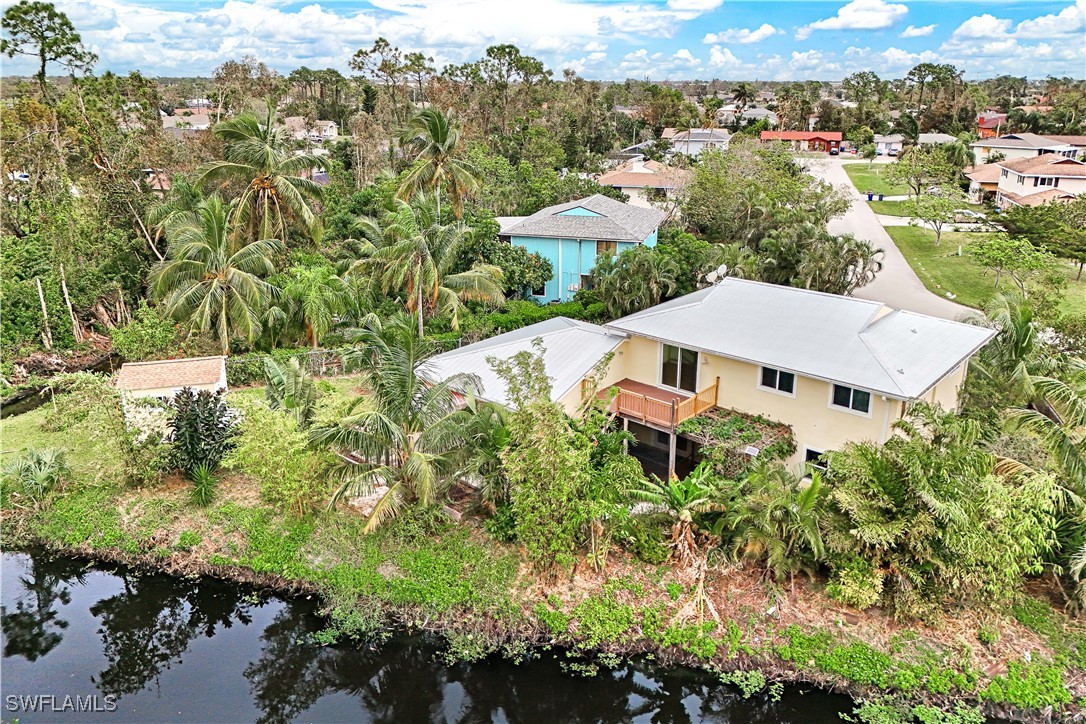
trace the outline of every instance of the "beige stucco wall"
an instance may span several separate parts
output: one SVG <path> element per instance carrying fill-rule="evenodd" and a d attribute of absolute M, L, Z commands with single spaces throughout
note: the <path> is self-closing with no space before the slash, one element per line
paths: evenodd
<path fill-rule="evenodd" d="M 830 406 L 832 383 L 797 375 L 795 396 L 760 388 L 760 366 L 702 352 L 698 373 L 698 389 L 704 389 L 720 378 L 718 405 L 751 414 L 758 414 L 793 426 L 798 451 L 785 463 L 794 468 L 801 466 L 807 448 L 821 452 L 842 448 L 847 442 L 867 440 L 883 443 L 891 433 L 891 424 L 900 418 L 903 410 L 902 401 L 872 394 L 871 412 L 865 415 Z M 635 337 L 628 340 L 617 350 L 604 381 L 606 386 L 627 377 L 646 384 L 659 385 L 661 343 L 644 338 Z M 959 390 L 968 364 L 963 363 L 922 397 L 926 401 L 939 403 L 946 409 L 956 409 Z M 580 389 L 574 389 L 562 401 L 568 412 L 575 411 L 580 402 Z"/>

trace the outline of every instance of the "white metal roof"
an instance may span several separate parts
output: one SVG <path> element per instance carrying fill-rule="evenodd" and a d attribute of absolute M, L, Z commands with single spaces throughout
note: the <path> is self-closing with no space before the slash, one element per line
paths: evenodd
<path fill-rule="evenodd" d="M 899 399 L 915 399 L 964 362 L 995 334 L 994 330 L 885 307 L 882 303 L 727 277 L 718 284 L 610 323 L 607 329 L 642 336 L 717 355 L 790 371 L 810 377 L 837 382 Z"/>
<path fill-rule="evenodd" d="M 424 373 L 434 379 L 445 379 L 457 373 L 468 373 L 478 376 L 481 383 L 479 398 L 506 406 L 510 405 L 505 384 L 493 370 L 488 358 L 508 359 L 523 351 L 533 351 L 532 342 L 537 338 L 541 339 L 545 350 L 543 358 L 552 386 L 552 401 L 558 401 L 585 378 L 603 358 L 625 340 L 627 336 L 609 331 L 601 326 L 562 317 L 557 317 L 488 339 L 436 356 L 427 363 Z"/>

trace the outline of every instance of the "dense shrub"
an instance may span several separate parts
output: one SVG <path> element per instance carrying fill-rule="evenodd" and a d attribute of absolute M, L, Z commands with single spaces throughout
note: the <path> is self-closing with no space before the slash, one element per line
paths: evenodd
<path fill-rule="evenodd" d="M 110 335 L 114 350 L 128 361 L 140 361 L 165 359 L 181 355 L 179 340 L 179 328 L 175 323 L 160 317 L 155 310 L 141 303 L 131 322 L 124 326 L 111 330 Z"/>
<path fill-rule="evenodd" d="M 213 470 L 217 468 L 223 457 L 233 446 L 234 426 L 233 415 L 223 399 L 223 392 L 202 390 L 198 392 L 186 387 L 175 395 L 172 404 L 175 411 L 170 426 L 172 430 L 174 466 L 191 476 L 198 466 L 206 465 Z"/>
<path fill-rule="evenodd" d="M 70 472 L 63 450 L 48 448 L 37 449 L 27 448 L 3 468 L 3 481 L 6 493 L 14 496 L 14 501 L 20 504 L 25 501 L 35 506 L 40 505 L 51 492 L 56 489 Z"/>
<path fill-rule="evenodd" d="M 311 451 L 308 446 L 308 437 L 295 417 L 278 410 L 273 410 L 261 402 L 253 402 L 238 409 L 240 418 L 233 447 L 222 460 L 224 467 L 251 476 L 260 484 L 261 497 L 265 502 L 300 516 L 310 513 L 327 490 L 322 472 L 329 462 L 329 453 Z"/>
<path fill-rule="evenodd" d="M 875 605 L 881 597 L 883 588 L 883 575 L 874 569 L 870 562 L 860 559 L 854 559 L 836 567 L 826 589 L 829 596 L 842 603 L 863 610 Z"/>

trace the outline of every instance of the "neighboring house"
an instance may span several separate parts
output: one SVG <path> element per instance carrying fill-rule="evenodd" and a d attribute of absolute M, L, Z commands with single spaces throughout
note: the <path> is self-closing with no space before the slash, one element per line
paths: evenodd
<path fill-rule="evenodd" d="M 746 125 L 765 119 L 770 127 L 777 127 L 779 120 L 777 114 L 769 109 L 756 107 L 750 107 L 740 110 L 733 106 L 724 106 L 717 112 L 718 122 L 729 125 L 738 122 Z"/>
<path fill-rule="evenodd" d="M 664 211 L 627 204 L 599 194 L 587 198 L 549 207 L 514 222 L 507 217 L 500 233 L 513 244 L 524 248 L 529 252 L 537 252 L 551 261 L 555 276 L 542 287 L 532 291 L 532 297 L 541 302 L 568 301 L 588 279 L 599 254 L 609 252 L 616 254 L 641 244 L 652 246 L 656 244 L 659 225 L 665 216 Z"/>
<path fill-rule="evenodd" d="M 761 142 L 781 141 L 790 145 L 794 151 L 818 151 L 827 152 L 831 150 L 840 148 L 842 137 L 841 132 L 819 131 L 762 131 L 761 136 Z"/>
<path fill-rule="evenodd" d="M 895 154 L 899 153 L 902 148 L 904 141 L 904 136 L 900 134 L 892 134 L 890 135 L 875 135 L 873 142 L 877 150 L 885 154 Z"/>
<path fill-rule="evenodd" d="M 282 122 L 295 140 L 306 140 L 319 143 L 329 141 L 333 141 L 338 138 L 338 126 L 334 121 L 321 120 L 307 121 L 306 117 L 299 116 L 283 117 Z"/>
<path fill-rule="evenodd" d="M 1043 155 L 1006 161 L 998 163 L 1000 170 L 996 198 L 996 203 L 1002 208 L 1013 206 L 1034 206 L 1053 201 L 1069 200 L 1086 192 L 1086 163 L 1054 153 L 1048 153 Z"/>
<path fill-rule="evenodd" d="M 600 176 L 597 181 L 600 185 L 615 188 L 629 196 L 629 203 L 636 206 L 651 208 L 653 201 L 662 201 L 673 197 L 684 188 L 693 178 L 693 172 L 687 169 L 672 167 L 656 161 L 631 160 Z"/>
<path fill-rule="evenodd" d="M 170 400 L 186 386 L 195 390 L 227 390 L 225 356 L 209 356 L 209 357 L 177 359 L 123 364 L 118 375 L 116 386 L 125 398 L 158 398 Z"/>
<path fill-rule="evenodd" d="M 144 168 L 143 172 L 145 180 L 152 192 L 161 197 L 166 196 L 172 187 L 172 180 L 169 174 L 162 169 Z"/>
<path fill-rule="evenodd" d="M 660 139 L 666 140 L 670 140 L 672 138 L 678 133 L 678 129 L 673 127 L 666 127 L 661 130 Z"/>
<path fill-rule="evenodd" d="M 1080 147 L 1057 138 L 1030 133 L 1009 134 L 996 138 L 987 138 L 970 144 L 974 154 L 974 165 L 980 165 L 989 156 L 994 153 L 1001 153 L 1006 161 L 1034 157 L 1039 155 L 1052 153 L 1071 158 L 1078 157 Z"/>
<path fill-rule="evenodd" d="M 196 111 L 186 108 L 177 108 L 172 115 L 164 115 L 161 117 L 163 129 L 175 128 L 194 131 L 202 131 L 210 129 L 213 123 L 210 113 L 206 111 Z"/>
<path fill-rule="evenodd" d="M 693 157 L 699 156 L 703 150 L 712 148 L 727 149 L 731 135 L 725 129 L 692 129 L 676 133 L 670 139 L 672 153 L 679 153 Z"/>
<path fill-rule="evenodd" d="M 1006 126 L 1007 114 L 989 111 L 977 115 L 976 124 L 977 135 L 982 139 L 998 137 L 1002 129 Z"/>
<path fill-rule="evenodd" d="M 917 145 L 940 145 L 958 142 L 958 138 L 949 134 L 935 132 L 937 133 L 922 133 L 918 135 Z"/>
<path fill-rule="evenodd" d="M 982 203 L 996 196 L 1001 172 L 1000 164 L 985 164 L 963 170 L 970 182 L 969 192 L 971 200 L 975 203 Z"/>
<path fill-rule="evenodd" d="M 879 302 L 731 278 L 712 286 L 601 326 L 557 318 L 435 357 L 432 365 L 440 379 L 462 371 L 481 377 L 483 398 L 508 405 L 504 384 L 492 373 L 487 357 L 505 358 L 530 347 L 532 338 L 540 337 L 546 350 L 544 358 L 553 386 L 552 398 L 572 415 L 580 407 L 582 382 L 608 354 L 613 354 L 602 385 L 619 388 L 612 409 L 641 440 L 662 441 L 668 449 L 668 468 L 672 472 L 681 453 L 688 450 L 685 468 L 694 462 L 697 446 L 676 429 L 682 421 L 719 407 L 764 417 L 791 427 L 798 448 L 785 462 L 793 468 L 858 440 L 886 441 L 911 402 L 928 401 L 955 410 L 970 358 L 996 334 L 994 330 L 890 308 Z"/>

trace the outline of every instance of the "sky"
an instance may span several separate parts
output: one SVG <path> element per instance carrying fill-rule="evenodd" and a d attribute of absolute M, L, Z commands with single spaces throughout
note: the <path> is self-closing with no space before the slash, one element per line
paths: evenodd
<path fill-rule="evenodd" d="M 900 77 L 919 62 L 953 63 L 971 78 L 1009 75 L 1086 77 L 1086 0 L 988 0 L 984 2 L 952 2 L 947 0 L 755 1 L 721 0 L 323 0 L 53 0 L 72 20 L 87 46 L 100 57 L 96 71 L 139 72 L 154 76 L 207 76 L 222 62 L 251 54 L 284 74 L 302 65 L 315 69 L 331 67 L 347 73 L 349 57 L 381 35 L 405 51 L 424 50 L 440 66 L 476 60 L 490 44 L 512 43 L 544 61 L 558 76 L 567 67 L 590 79 L 837 80 L 855 71 L 872 70 L 884 78 Z M 2 59 L 4 74 L 32 73 L 32 61 Z M 9 7 L 15 0 L 0 0 L 0 7 Z"/>

